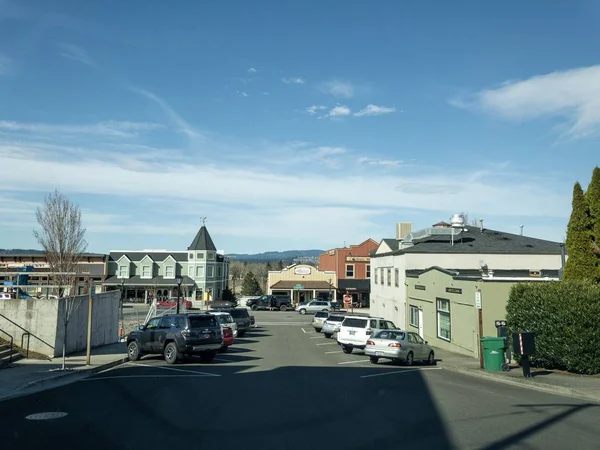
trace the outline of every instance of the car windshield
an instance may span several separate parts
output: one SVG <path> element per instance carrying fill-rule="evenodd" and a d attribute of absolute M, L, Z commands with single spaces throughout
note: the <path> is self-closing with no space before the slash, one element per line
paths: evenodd
<path fill-rule="evenodd" d="M 224 314 L 220 314 L 216 316 L 220 324 L 225 324 L 232 323 L 233 321 L 233 319 L 231 315 L 227 314 L 227 315 Z"/>
<path fill-rule="evenodd" d="M 194 328 L 203 328 L 210 327 L 218 325 L 217 320 L 214 316 L 210 316 L 193 316 L 189 317 L 189 327 L 193 329 Z"/>
<path fill-rule="evenodd" d="M 379 332 L 375 334 L 374 338 L 380 339 L 399 340 L 404 340 L 405 336 L 405 332 L 393 331 L 388 331 L 384 330 Z"/>
<path fill-rule="evenodd" d="M 345 327 L 364 328 L 366 328 L 367 324 L 367 320 L 358 318 L 345 318 L 342 325 Z"/>
<path fill-rule="evenodd" d="M 319 311 L 313 316 L 316 318 L 323 318 L 328 316 L 328 314 L 327 312 Z"/>
<path fill-rule="evenodd" d="M 329 322 L 342 322 L 344 320 L 344 316 L 331 316 L 326 320 Z"/>
<path fill-rule="evenodd" d="M 248 313 L 247 310 L 241 309 L 237 309 L 239 310 L 232 310 L 230 313 L 232 317 L 237 318 L 243 318 L 248 317 Z"/>

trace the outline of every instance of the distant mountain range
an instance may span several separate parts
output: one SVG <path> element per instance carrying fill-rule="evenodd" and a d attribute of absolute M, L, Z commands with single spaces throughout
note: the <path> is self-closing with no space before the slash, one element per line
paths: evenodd
<path fill-rule="evenodd" d="M 7 253 L 14 254 L 38 254 L 42 255 L 44 253 L 42 250 L 34 249 L 0 249 L 0 255 L 3 254 L 9 254 Z"/>
<path fill-rule="evenodd" d="M 265 262 L 269 261 L 276 262 L 281 260 L 284 261 L 289 261 L 300 258 L 318 259 L 319 255 L 323 253 L 323 250 L 312 249 L 310 250 L 297 250 L 275 251 L 266 252 L 255 254 L 226 254 L 226 256 L 234 260 L 247 261 L 260 261 Z"/>

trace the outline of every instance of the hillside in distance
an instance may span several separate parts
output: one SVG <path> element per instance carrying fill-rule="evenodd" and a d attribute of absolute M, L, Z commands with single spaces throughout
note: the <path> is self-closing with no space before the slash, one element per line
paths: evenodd
<path fill-rule="evenodd" d="M 312 249 L 310 250 L 297 250 L 275 251 L 266 252 L 255 254 L 227 254 L 225 255 L 233 260 L 262 262 L 273 261 L 289 261 L 301 258 L 318 259 L 319 255 L 323 253 L 323 250 Z"/>

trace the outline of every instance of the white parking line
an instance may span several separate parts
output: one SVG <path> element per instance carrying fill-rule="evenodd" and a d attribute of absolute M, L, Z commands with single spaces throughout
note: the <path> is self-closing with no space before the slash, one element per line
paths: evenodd
<path fill-rule="evenodd" d="M 368 360 L 356 360 L 354 361 L 349 361 L 337 363 L 340 365 L 349 364 L 365 363 L 370 361 Z"/>
<path fill-rule="evenodd" d="M 310 337 L 310 339 L 323 339 L 323 337 L 321 336 L 312 336 L 314 337 Z"/>
<path fill-rule="evenodd" d="M 337 345 L 337 343 L 335 342 L 327 342 L 323 343 L 315 344 L 318 346 L 333 345 Z"/>
<path fill-rule="evenodd" d="M 393 374 L 404 373 L 412 372 L 416 371 L 433 370 L 440 370 L 441 368 L 442 367 L 437 367 L 435 368 L 422 368 L 402 369 L 398 369 L 391 372 L 386 372 L 367 375 L 360 376 L 360 378 L 365 378 L 381 376 Z"/>
<path fill-rule="evenodd" d="M 222 375 L 208 373 L 189 370 L 173 368 L 169 367 L 160 366 L 156 366 L 145 364 L 128 362 L 124 364 L 129 365 L 140 366 L 158 369 L 175 371 L 180 372 L 195 374 L 201 374 L 207 376 L 213 376 L 218 377 Z"/>
<path fill-rule="evenodd" d="M 301 329 L 305 334 L 308 333 L 304 328 L 301 328 Z"/>
<path fill-rule="evenodd" d="M 339 350 L 341 351 L 335 351 L 325 352 L 325 354 L 334 354 L 341 353 L 344 351 Z"/>

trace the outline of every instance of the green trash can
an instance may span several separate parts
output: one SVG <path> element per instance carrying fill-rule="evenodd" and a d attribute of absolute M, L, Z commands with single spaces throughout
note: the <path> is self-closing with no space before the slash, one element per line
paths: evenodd
<path fill-rule="evenodd" d="M 503 367 L 505 364 L 506 339 L 503 337 L 483 337 L 481 340 L 483 349 L 484 369 L 490 371 L 503 371 Z"/>

